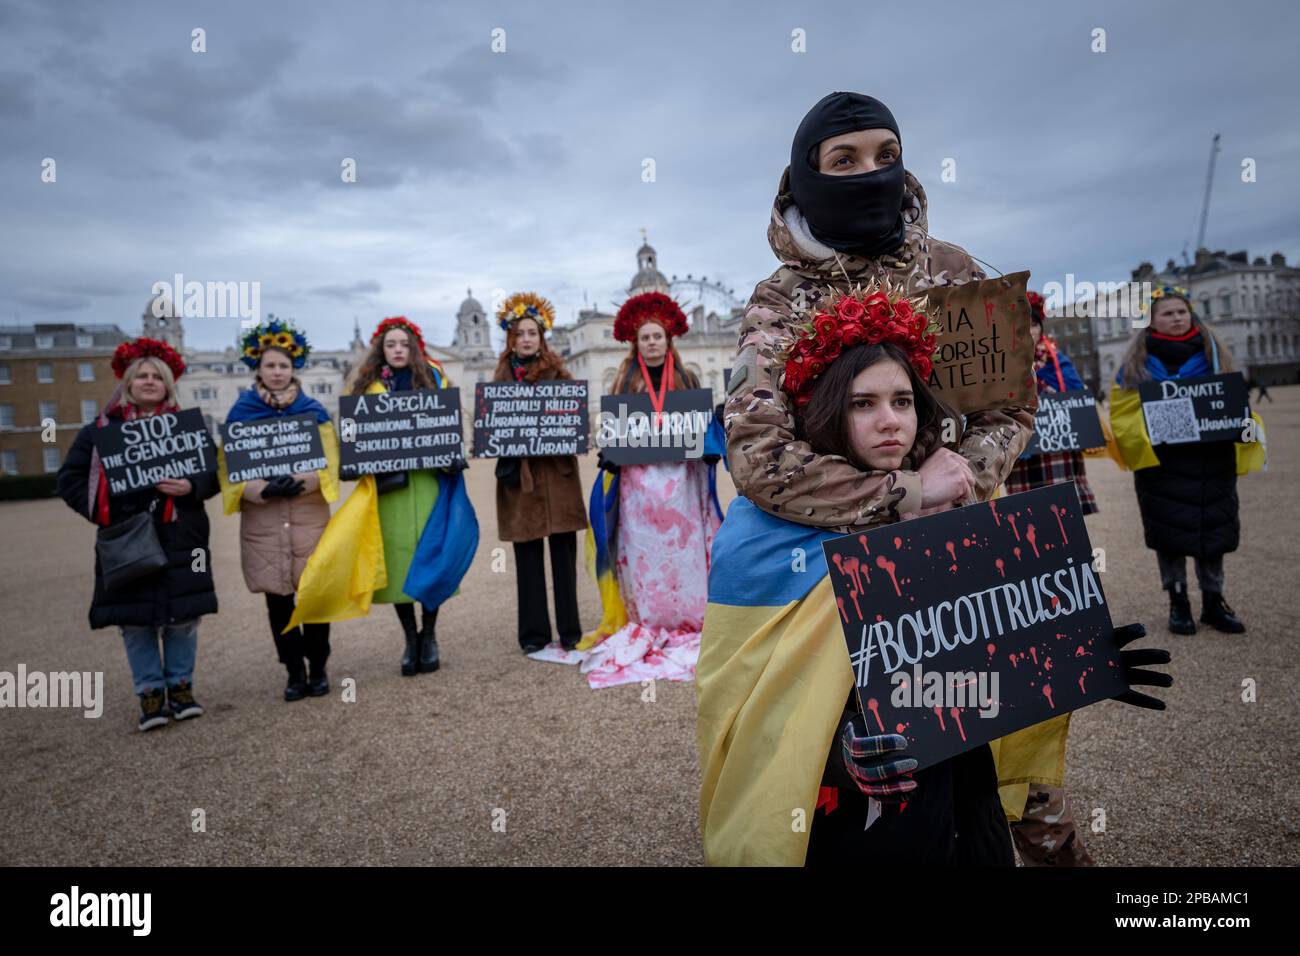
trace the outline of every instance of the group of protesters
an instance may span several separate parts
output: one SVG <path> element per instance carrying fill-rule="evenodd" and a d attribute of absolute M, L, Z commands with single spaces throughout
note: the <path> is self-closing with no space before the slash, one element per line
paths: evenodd
<path fill-rule="evenodd" d="M 859 709 L 839 628 L 818 626 L 834 609 L 824 564 L 794 585 L 754 566 L 755 549 L 813 530 L 829 535 L 914 519 L 1007 494 L 1073 481 L 1084 515 L 1098 510 L 1082 451 L 1024 453 L 1033 429 L 1033 402 L 970 413 L 956 436 L 942 428 L 955 415 L 928 382 L 935 345 L 924 324 L 855 319 L 852 330 L 800 324 L 810 309 L 852 295 L 903 316 L 927 289 L 982 280 L 986 274 L 963 248 L 929 237 L 925 189 L 904 164 L 901 128 L 885 104 L 859 93 L 833 93 L 817 103 L 799 125 L 773 207 L 767 237 L 782 266 L 757 287 L 744 315 L 719 435 L 701 460 L 618 466 L 601 456 L 596 484 L 585 497 L 575 456 L 500 458 L 495 465 L 498 536 L 515 550 L 519 649 L 542 660 L 579 661 L 593 688 L 662 677 L 698 681 L 701 834 L 708 863 L 855 863 L 887 853 L 909 863 L 1009 864 L 1014 842 L 1027 864 L 1090 864 L 1062 784 L 1068 718 L 1035 739 L 1029 774 L 1003 780 L 1003 754 L 986 744 L 919 771 L 901 734 L 871 732 Z M 403 639 L 401 675 L 437 672 L 439 605 L 456 594 L 478 541 L 477 521 L 464 488 L 462 457 L 446 468 L 362 477 L 339 508 L 338 442 L 328 410 L 304 393 L 297 376 L 311 349 L 301 328 L 273 319 L 240 337 L 241 356 L 253 375 L 226 421 L 309 414 L 318 421 L 328 464 L 317 471 L 232 483 L 222 462 L 216 477 L 168 480 L 147 491 L 111 494 L 93 441 L 96 428 L 176 409 L 183 359 L 164 343 L 145 339 L 122 345 L 113 361 L 120 383 L 97 419 L 81 430 L 58 478 L 67 505 L 105 530 L 149 512 L 167 565 L 120 586 L 106 587 L 98 558 L 89 623 L 122 630 L 145 730 L 202 714 L 192 688 L 199 618 L 218 611 L 210 562 L 194 571 L 192 551 L 209 547 L 205 499 L 221 493 L 226 515 L 240 514 L 241 563 L 248 590 L 263 594 L 274 647 L 287 673 L 286 702 L 329 693 L 330 623 L 366 615 L 372 603 L 393 604 Z M 1136 331 L 1109 395 L 1108 436 L 1115 458 L 1132 471 L 1145 534 L 1169 600 L 1169 631 L 1195 634 L 1184 564 L 1192 557 L 1201 594 L 1200 622 L 1230 635 L 1246 629 L 1226 599 L 1223 558 L 1240 544 L 1236 478 L 1257 466 L 1251 450 L 1231 441 L 1153 447 L 1140 419 L 1138 384 L 1233 371 L 1233 357 L 1196 313 L 1185 289 L 1157 289 L 1147 327 Z M 662 293 L 643 293 L 620 308 L 614 334 L 630 347 L 612 391 L 648 394 L 657 410 L 670 390 L 699 388 L 674 345 L 689 329 L 679 305 Z M 381 321 L 349 386 L 353 395 L 452 386 L 414 322 L 395 316 Z M 547 341 L 555 311 L 546 298 L 527 291 L 507 298 L 496 314 L 505 339 L 493 380 L 524 383 L 572 378 Z M 1069 358 L 1046 333 L 1043 299 L 1031 293 L 1034 379 L 1039 396 L 1084 387 Z M 1144 648 L 1120 653 L 1128 685 L 1170 687 L 1167 651 Z M 577 596 L 578 533 L 601 596 L 602 620 L 584 635 Z M 722 518 L 713 469 L 724 458 L 740 495 Z M 1158 711 L 1163 702 L 1131 689 L 1117 700 Z M 790 826 L 790 807 L 816 807 L 807 830 Z M 555 626 L 552 630 L 543 564 L 549 540 Z M 1120 647 L 1144 635 L 1142 624 L 1115 629 Z"/>

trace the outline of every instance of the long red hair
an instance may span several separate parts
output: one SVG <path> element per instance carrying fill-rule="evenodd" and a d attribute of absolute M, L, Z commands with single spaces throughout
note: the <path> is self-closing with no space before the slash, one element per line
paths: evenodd
<path fill-rule="evenodd" d="M 633 341 L 629 354 L 622 362 L 615 376 L 611 394 L 629 394 L 642 392 L 646 390 L 645 380 L 637 360 L 639 346 Z M 672 390 L 686 390 L 699 388 L 698 380 L 686 367 L 671 338 L 668 343 L 669 353 L 673 356 L 674 374 Z"/>
<path fill-rule="evenodd" d="M 540 337 L 540 348 L 536 360 L 531 363 L 523 381 L 530 382 L 572 378 L 561 356 L 549 349 L 544 330 L 539 322 L 538 329 Z M 496 382 L 515 381 L 510 362 L 510 357 L 514 350 L 516 342 L 516 323 L 512 323 L 507 331 L 506 346 L 500 354 L 493 378 Z"/>

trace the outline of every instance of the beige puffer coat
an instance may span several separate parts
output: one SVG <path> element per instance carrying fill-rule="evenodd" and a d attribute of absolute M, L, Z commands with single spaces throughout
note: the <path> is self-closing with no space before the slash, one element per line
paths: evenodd
<path fill-rule="evenodd" d="M 799 313 L 815 310 L 820 299 L 837 289 L 848 291 L 851 283 L 879 277 L 909 292 L 986 278 L 970 256 L 960 247 L 928 237 L 927 202 L 923 188 L 909 171 L 905 183 L 920 212 L 906 228 L 904 245 L 893 255 L 868 258 L 838 253 L 816 240 L 793 200 L 787 170 L 781 181 L 768 228 L 769 245 L 784 265 L 755 288 L 742 321 L 737 360 L 729 379 L 725 415 L 729 466 L 738 492 L 768 512 L 801 524 L 846 530 L 898 518 L 900 514 L 921 509 L 921 478 L 917 471 L 863 472 L 841 456 L 816 455 L 806 442 L 796 439 L 791 404 L 779 386 L 784 369 L 779 354 L 792 342 L 791 321 Z M 969 414 L 959 451 L 972 464 L 978 500 L 990 498 L 1009 472 L 1033 431 L 1033 411 L 1013 407 Z"/>

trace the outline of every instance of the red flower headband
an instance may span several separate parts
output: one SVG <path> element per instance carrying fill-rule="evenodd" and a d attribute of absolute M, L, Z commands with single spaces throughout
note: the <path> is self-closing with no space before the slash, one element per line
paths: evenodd
<path fill-rule="evenodd" d="M 424 341 L 419 326 L 402 316 L 384 318 L 378 325 L 370 340 L 372 345 L 377 339 L 381 339 L 390 329 L 399 328 L 407 332 L 411 337 L 420 354 L 427 356 Z"/>
<path fill-rule="evenodd" d="M 1030 307 L 1031 318 L 1040 324 L 1044 324 L 1046 304 L 1044 298 L 1040 293 L 1031 290 L 1026 293 Z"/>
<path fill-rule="evenodd" d="M 111 366 L 116 378 L 122 379 L 130 365 L 139 358 L 150 357 L 162 360 L 172 372 L 174 379 L 179 379 L 186 370 L 185 362 L 175 350 L 165 342 L 148 338 L 142 337 L 133 341 L 120 344 L 116 349 L 113 355 Z"/>
<path fill-rule="evenodd" d="M 626 342 L 636 342 L 640 326 L 650 321 L 660 324 L 670 339 L 683 335 L 689 330 L 687 319 L 677 302 L 667 295 L 653 291 L 636 295 L 625 301 L 618 311 L 614 327 L 615 340 Z"/>
<path fill-rule="evenodd" d="M 787 352 L 783 388 L 793 398 L 796 408 L 802 408 L 810 399 L 816 380 L 844 350 L 860 344 L 892 343 L 902 350 L 921 379 L 928 379 L 933 370 L 932 358 L 939 329 L 924 311 L 924 302 L 916 302 L 873 280 L 865 289 L 859 288 L 849 293 L 834 292 L 825 307 L 814 314 L 809 323 L 796 327 L 796 339 Z"/>

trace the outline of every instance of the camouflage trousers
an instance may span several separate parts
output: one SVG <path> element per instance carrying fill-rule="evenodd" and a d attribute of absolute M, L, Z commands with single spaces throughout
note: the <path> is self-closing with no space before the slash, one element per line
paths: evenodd
<path fill-rule="evenodd" d="M 1075 823 L 1070 802 L 1062 788 L 1036 784 L 1030 786 L 1022 818 L 1010 825 L 1016 847 L 1025 866 L 1093 866 L 1094 862 L 1088 853 Z"/>

